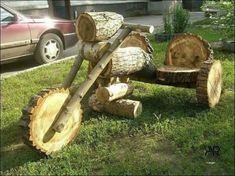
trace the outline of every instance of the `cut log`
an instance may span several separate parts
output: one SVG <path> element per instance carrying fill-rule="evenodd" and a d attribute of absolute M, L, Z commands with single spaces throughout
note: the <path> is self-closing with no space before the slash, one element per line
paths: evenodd
<path fill-rule="evenodd" d="M 78 43 L 78 52 L 80 53 L 81 57 L 85 59 L 94 63 L 97 63 L 99 60 L 107 50 L 110 46 L 110 43 L 106 42 L 100 42 L 96 43 L 90 42 L 83 42 L 81 39 Z"/>
<path fill-rule="evenodd" d="M 133 93 L 134 87 L 130 85 L 123 83 L 117 83 L 119 84 L 115 84 L 108 86 L 110 87 L 99 87 L 96 91 L 96 96 L 99 101 L 103 103 L 112 101 L 118 99 L 122 98 Z"/>
<path fill-rule="evenodd" d="M 76 25 L 76 31 L 79 39 L 85 41 L 99 41 L 106 40 L 113 36 L 123 24 L 123 16 L 119 14 L 112 12 L 86 12 L 81 14 L 77 20 Z"/>
<path fill-rule="evenodd" d="M 198 103 L 201 104 L 205 105 L 212 108 L 213 107 L 219 102 L 220 97 L 222 89 L 222 67 L 220 61 L 208 61 L 204 62 L 201 68 L 197 79 L 197 83 L 196 92 Z"/>
<path fill-rule="evenodd" d="M 128 47 L 124 48 L 119 48 L 114 52 L 113 53 L 111 57 L 112 58 L 108 65 L 106 69 L 106 72 L 101 75 L 107 77 L 118 76 L 125 76 L 130 74 L 141 70 L 151 59 L 149 55 L 139 47 Z"/>
<path fill-rule="evenodd" d="M 147 61 L 141 70 L 136 72 L 129 75 L 130 79 L 133 80 L 139 81 L 147 83 L 155 83 L 156 81 L 156 67 L 152 59 L 148 60 L 150 61 Z"/>
<path fill-rule="evenodd" d="M 90 97 L 89 102 L 89 106 L 94 110 L 100 112 L 107 112 L 111 114 L 126 117 L 131 118 L 135 118 L 142 114 L 142 105 L 140 101 L 136 101 L 127 99 L 123 99 L 115 100 L 111 102 L 106 103 L 102 103 L 99 101 L 97 99 L 95 94 L 94 94 Z"/>
<path fill-rule="evenodd" d="M 166 54 L 165 65 L 169 65 L 181 67 L 192 68 L 200 68 L 201 65 L 204 61 L 213 59 L 213 51 L 210 46 L 209 43 L 204 40 L 200 37 L 192 34 L 180 34 L 182 35 L 178 35 L 169 43 Z"/>
<path fill-rule="evenodd" d="M 154 51 L 152 46 L 147 37 L 146 37 L 142 34 L 134 32 L 133 32 L 125 39 L 120 47 L 120 48 L 131 47 L 138 47 L 142 49 L 147 53 L 149 54 L 153 54 L 153 50 Z"/>
<path fill-rule="evenodd" d="M 58 88 L 56 89 L 44 89 L 38 94 L 32 97 L 27 106 L 22 110 L 21 125 L 23 132 L 23 139 L 25 143 L 39 152 L 44 154 L 49 155 L 59 150 L 74 139 L 80 127 L 82 119 L 82 111 L 81 106 L 77 106 L 70 115 L 70 118 L 62 133 L 57 133 L 51 129 L 51 126 L 55 120 L 57 114 L 60 110 L 66 100 L 70 95 L 70 91 L 68 89 Z"/>
<path fill-rule="evenodd" d="M 142 69 L 142 70 L 137 72 L 132 75 L 130 75 L 134 81 L 135 80 L 146 82 L 155 82 L 156 73 L 155 75 L 156 70 L 155 66 L 152 60 L 152 57 L 153 49 L 147 37 L 146 37 L 142 34 L 134 32 L 132 32 L 123 42 L 120 48 L 131 47 L 138 47 L 145 51 L 145 52 L 149 54 L 150 58 L 151 58 L 149 62 L 146 62 L 146 63 Z M 114 83 L 113 80 L 114 80 L 116 76 L 109 78 L 106 76 L 101 76 L 107 71 L 108 67 L 106 67 L 103 72 L 96 81 L 98 85 L 106 86 Z M 93 62 L 89 62 L 89 67 L 88 74 L 96 64 L 96 62 L 97 58 L 93 59 L 88 59 L 92 61 Z M 127 76 L 122 76 L 118 78 L 120 78 L 120 82 L 124 82 L 125 83 L 129 82 L 129 77 Z M 96 56 L 96 55 L 97 54 L 93 55 Z M 110 82 L 107 81 L 110 80 Z"/>
<path fill-rule="evenodd" d="M 168 85 L 179 87 L 181 87 L 194 88 L 196 85 L 197 77 L 200 69 L 195 68 L 195 69 L 186 68 L 182 67 L 168 66 L 163 66 L 159 68 L 158 67 L 156 74 L 156 82 L 157 84 Z"/>

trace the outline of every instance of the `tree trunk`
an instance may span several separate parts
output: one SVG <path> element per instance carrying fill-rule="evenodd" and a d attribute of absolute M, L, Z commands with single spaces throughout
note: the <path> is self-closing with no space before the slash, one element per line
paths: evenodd
<path fill-rule="evenodd" d="M 130 79 L 143 82 L 150 83 L 155 83 L 156 81 L 156 67 L 152 59 L 150 59 L 150 60 L 146 62 L 144 66 L 141 70 L 136 72 L 129 75 Z"/>
<path fill-rule="evenodd" d="M 145 65 L 151 59 L 149 55 L 140 48 L 138 47 L 127 47 L 125 48 L 119 48 L 112 54 L 112 58 L 107 67 L 106 72 L 101 75 L 107 77 L 118 76 L 125 76 L 138 71 L 142 69 Z"/>
<path fill-rule="evenodd" d="M 78 36 L 80 40 L 87 41 L 100 41 L 108 39 L 114 35 L 122 25 L 123 23 L 123 16 L 119 14 L 112 12 L 86 12 L 81 14 L 77 20 L 76 25 L 76 31 Z"/>
<path fill-rule="evenodd" d="M 97 63 L 99 60 L 107 50 L 110 46 L 110 43 L 106 42 L 100 42 L 96 43 L 90 42 L 84 42 L 80 40 L 78 43 L 78 52 L 80 53 L 81 57 L 85 59 L 94 63 Z"/>
<path fill-rule="evenodd" d="M 152 55 L 154 50 L 153 51 L 153 47 L 152 47 L 150 42 L 147 37 L 146 37 L 142 34 L 135 32 L 133 32 L 125 39 L 120 47 L 120 48 L 131 47 L 138 47 L 142 49 L 147 53 Z"/>
<path fill-rule="evenodd" d="M 130 85 L 123 83 L 117 83 L 119 84 L 114 84 L 108 87 L 99 87 L 96 91 L 96 96 L 99 101 L 103 103 L 112 101 L 123 97 L 129 95 L 133 93 L 134 87 Z"/>
<path fill-rule="evenodd" d="M 189 34 L 185 33 L 185 34 L 178 35 L 169 43 L 166 54 L 165 65 L 170 65 L 179 67 L 194 68 L 198 68 L 198 70 L 204 61 L 213 59 L 213 51 L 210 46 L 209 43 L 204 40 L 200 37 L 193 34 Z"/>
<path fill-rule="evenodd" d="M 196 69 L 185 68 L 181 67 L 167 66 L 163 66 L 159 68 L 158 68 L 156 73 L 157 77 L 156 82 L 158 84 L 166 85 L 170 85 L 178 87 L 189 87 L 187 88 L 195 87 L 196 85 L 197 77 L 200 69 L 194 68 Z"/>
<path fill-rule="evenodd" d="M 100 112 L 107 112 L 111 114 L 126 117 L 131 118 L 135 118 L 142 114 L 142 105 L 140 101 L 136 101 L 127 99 L 123 99 L 115 100 L 111 102 L 106 103 L 102 103 L 99 101 L 97 99 L 95 94 L 94 94 L 90 97 L 89 102 L 89 106 L 94 110 Z"/>

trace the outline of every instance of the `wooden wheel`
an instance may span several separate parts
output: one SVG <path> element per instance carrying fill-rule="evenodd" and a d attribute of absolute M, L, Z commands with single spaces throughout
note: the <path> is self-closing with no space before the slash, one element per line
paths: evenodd
<path fill-rule="evenodd" d="M 21 120 L 21 126 L 23 129 L 23 138 L 24 142 L 38 151 L 44 154 L 48 155 L 59 150 L 74 139 L 80 127 L 82 118 L 82 111 L 79 105 L 73 112 L 63 131 L 61 133 L 57 133 L 50 128 L 55 120 L 56 115 L 57 115 L 68 96 L 70 96 L 70 92 L 67 88 L 66 90 L 62 88 L 61 89 L 57 88 L 58 89 L 46 89 L 42 91 L 37 95 L 33 96 L 26 107 L 22 111 L 23 114 Z"/>
<path fill-rule="evenodd" d="M 169 43 L 166 54 L 165 65 L 170 65 L 179 67 L 196 68 L 200 68 L 201 65 L 204 61 L 213 59 L 213 51 L 210 46 L 209 43 L 204 40 L 199 36 L 192 34 L 185 33 L 185 34 L 178 35 Z"/>
<path fill-rule="evenodd" d="M 219 102 L 220 97 L 222 89 L 222 67 L 220 61 L 207 61 L 203 63 L 203 64 L 198 75 L 197 81 L 197 85 L 196 90 L 197 98 L 198 102 L 212 108 L 213 107 Z"/>

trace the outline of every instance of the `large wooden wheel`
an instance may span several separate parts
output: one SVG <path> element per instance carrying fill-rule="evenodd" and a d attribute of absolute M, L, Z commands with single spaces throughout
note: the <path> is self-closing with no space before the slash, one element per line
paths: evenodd
<path fill-rule="evenodd" d="M 82 111 L 79 105 L 73 112 L 63 131 L 59 133 L 54 132 L 51 128 L 57 114 L 60 110 L 65 101 L 70 95 L 70 92 L 67 88 L 66 90 L 62 88 L 58 89 L 46 89 L 42 91 L 38 94 L 32 97 L 27 106 L 22 110 L 23 114 L 21 120 L 21 126 L 23 129 L 23 138 L 24 142 L 38 151 L 44 154 L 48 155 L 59 150 L 74 139 L 80 127 L 82 118 Z"/>
<path fill-rule="evenodd" d="M 198 74 L 196 91 L 198 103 L 201 104 L 205 105 L 209 107 L 214 107 L 219 101 L 222 89 L 222 67 L 220 61 L 216 60 L 218 61 L 205 61 L 201 67 L 199 74 Z"/>
<path fill-rule="evenodd" d="M 170 65 L 178 67 L 195 68 L 200 68 L 201 65 L 204 61 L 213 59 L 213 51 L 211 48 L 209 43 L 204 40 L 199 36 L 193 34 L 187 33 L 179 35 L 178 35 L 172 39 L 168 46 L 166 54 L 165 65 Z"/>

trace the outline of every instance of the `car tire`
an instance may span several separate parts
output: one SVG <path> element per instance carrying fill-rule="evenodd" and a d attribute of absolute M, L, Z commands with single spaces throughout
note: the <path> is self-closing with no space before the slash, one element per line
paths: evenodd
<path fill-rule="evenodd" d="M 58 35 L 52 33 L 48 33 L 44 35 L 43 35 L 40 40 L 37 46 L 35 53 L 35 59 L 39 64 L 43 64 L 52 62 L 59 59 L 61 57 L 63 50 L 63 45 L 62 41 Z"/>

